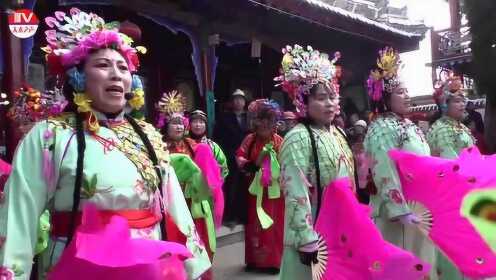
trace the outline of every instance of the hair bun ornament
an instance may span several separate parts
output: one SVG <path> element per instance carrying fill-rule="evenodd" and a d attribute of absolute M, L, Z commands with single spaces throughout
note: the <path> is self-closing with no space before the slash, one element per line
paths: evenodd
<path fill-rule="evenodd" d="M 393 92 L 395 88 L 399 87 L 401 83 L 399 79 L 398 74 L 399 70 L 401 69 L 403 65 L 399 55 L 397 51 L 396 51 L 391 47 L 386 46 L 385 48 L 379 51 L 379 57 L 377 60 L 377 65 L 382 72 L 382 76 L 384 88 L 385 91 L 389 93 Z"/>
<path fill-rule="evenodd" d="M 447 105 L 448 99 L 452 97 L 457 94 L 459 94 L 465 97 L 465 93 L 463 90 L 463 84 L 461 78 L 453 73 L 452 71 L 445 71 L 440 72 L 440 79 L 436 80 L 433 87 L 434 87 L 433 97 L 436 103 L 440 105 L 442 108 L 447 109 Z"/>
<path fill-rule="evenodd" d="M 268 99 L 258 99 L 251 102 L 248 107 L 248 116 L 251 121 L 257 119 L 270 120 L 274 126 L 282 117 L 282 112 L 279 105 L 276 101 Z"/>
<path fill-rule="evenodd" d="M 379 55 L 376 61 L 376 67 L 370 70 L 369 76 L 366 82 L 368 96 L 371 102 L 371 110 L 375 115 L 386 110 L 387 111 L 384 99 L 384 92 L 389 94 L 402 85 L 398 74 L 403 65 L 399 55 L 392 47 L 387 46 L 377 52 Z"/>
<path fill-rule="evenodd" d="M 183 121 L 186 128 L 189 124 L 189 120 L 184 116 L 187 106 L 187 102 L 185 97 L 177 90 L 174 90 L 170 92 L 165 92 L 155 106 L 157 111 L 159 112 L 158 120 L 156 126 L 160 128 L 164 127 L 167 122 L 174 118 L 181 118 Z"/>
<path fill-rule="evenodd" d="M 385 48 L 379 51 L 379 57 L 377 60 L 377 65 L 383 72 L 383 78 L 389 79 L 397 77 L 399 69 L 401 65 L 401 61 L 398 52 L 391 47 L 386 46 Z"/>
<path fill-rule="evenodd" d="M 127 62 L 131 72 L 136 71 L 139 66 L 139 60 L 136 53 L 146 53 L 145 47 L 133 47 L 133 40 L 128 36 L 119 32 L 119 22 L 111 22 L 107 23 L 100 17 L 93 13 L 87 13 L 73 7 L 68 14 L 61 11 L 56 11 L 53 17 L 49 17 L 45 18 L 45 22 L 50 29 L 45 32 L 47 45 L 41 49 L 46 53 L 46 58 L 49 68 L 50 74 L 64 74 L 65 70 L 77 65 L 81 63 L 92 51 L 104 48 L 113 48 L 120 52 Z"/>
<path fill-rule="evenodd" d="M 258 99 L 251 102 L 248 107 L 248 112 L 255 113 L 265 109 L 265 110 L 269 110 L 273 111 L 278 114 L 282 114 L 279 104 L 275 101 L 270 99 Z"/>
<path fill-rule="evenodd" d="M 455 93 L 461 90 L 463 86 L 462 83 L 462 82 L 459 76 L 453 76 L 449 78 L 446 83 L 447 89 L 450 93 Z"/>
<path fill-rule="evenodd" d="M 144 119 L 144 113 L 141 109 L 145 104 L 145 94 L 143 89 L 143 85 L 141 79 L 138 75 L 133 74 L 132 79 L 131 92 L 124 94 L 128 104 L 132 109 L 130 113 L 131 116 L 137 119 L 142 120 Z"/>
<path fill-rule="evenodd" d="M 301 116 L 306 116 L 306 106 L 303 101 L 305 95 L 309 94 L 312 87 L 319 83 L 330 84 L 336 72 L 336 68 L 334 64 L 341 56 L 340 52 L 336 52 L 333 59 L 329 61 L 329 56 L 314 49 L 310 46 L 304 48 L 298 45 L 288 46 L 282 49 L 283 57 L 281 63 L 280 75 L 274 78 L 277 86 L 281 86 L 282 90 L 287 93 L 289 97 L 293 102 L 297 109 L 297 113 Z M 334 85 L 332 88 L 335 89 Z"/>

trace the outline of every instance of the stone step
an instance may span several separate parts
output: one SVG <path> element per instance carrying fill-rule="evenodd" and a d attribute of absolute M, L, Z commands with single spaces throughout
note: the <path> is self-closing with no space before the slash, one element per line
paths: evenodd
<path fill-rule="evenodd" d="M 224 226 L 220 227 L 216 232 L 217 240 L 217 248 L 221 248 L 222 247 L 231 245 L 240 242 L 244 241 L 244 226 L 242 225 L 237 225 L 233 228 L 231 228 Z"/>

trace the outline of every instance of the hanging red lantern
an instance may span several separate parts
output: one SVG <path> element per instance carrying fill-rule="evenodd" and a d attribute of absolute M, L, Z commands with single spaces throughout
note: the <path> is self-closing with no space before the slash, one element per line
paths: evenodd
<path fill-rule="evenodd" d="M 119 31 L 119 32 L 123 33 L 132 38 L 135 42 L 139 42 L 141 39 L 141 30 L 138 25 L 130 21 L 126 20 L 120 24 Z"/>

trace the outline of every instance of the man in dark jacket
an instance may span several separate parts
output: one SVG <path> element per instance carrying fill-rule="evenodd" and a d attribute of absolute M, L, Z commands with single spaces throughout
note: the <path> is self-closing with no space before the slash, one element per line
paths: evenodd
<path fill-rule="evenodd" d="M 229 174 L 226 178 L 224 185 L 225 201 L 226 199 L 224 221 L 226 225 L 232 226 L 240 222 L 244 222 L 246 217 L 246 203 L 244 197 L 243 190 L 240 189 L 238 180 L 242 177 L 235 161 L 235 153 L 248 132 L 247 114 L 245 110 L 246 104 L 246 98 L 245 94 L 242 90 L 238 89 L 231 95 L 232 111 L 224 113 L 217 121 L 214 132 L 214 138 L 226 154 L 229 168 Z"/>

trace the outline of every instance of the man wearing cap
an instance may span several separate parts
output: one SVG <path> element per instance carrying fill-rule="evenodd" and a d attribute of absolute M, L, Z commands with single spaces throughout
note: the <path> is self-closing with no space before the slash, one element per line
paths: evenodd
<path fill-rule="evenodd" d="M 234 155 L 244 138 L 248 134 L 247 115 L 245 110 L 246 104 L 246 95 L 242 90 L 236 89 L 231 96 L 232 111 L 224 113 L 219 119 L 215 127 L 214 134 L 214 138 L 221 147 L 227 156 L 227 161 L 229 169 L 229 174 L 226 178 L 224 186 L 224 191 L 226 199 L 226 204 L 224 220 L 228 223 L 233 225 L 238 222 L 243 222 L 246 217 L 246 205 L 243 205 L 242 193 L 237 186 L 239 185 L 238 179 L 242 177 L 236 163 Z"/>
<path fill-rule="evenodd" d="M 355 122 L 353 126 L 353 133 L 356 138 L 361 138 L 357 140 L 364 142 L 363 141 L 364 137 L 366 133 L 367 127 L 367 123 L 363 120 L 359 120 Z"/>
<path fill-rule="evenodd" d="M 369 194 L 367 188 L 369 185 L 369 181 L 373 179 L 369 175 L 371 171 L 368 165 L 364 151 L 363 143 L 367 130 L 367 124 L 364 120 L 358 119 L 360 120 L 355 121 L 351 130 L 351 147 L 355 161 L 356 167 L 357 179 L 358 183 L 357 194 L 360 202 L 365 204 L 369 204 Z"/>

